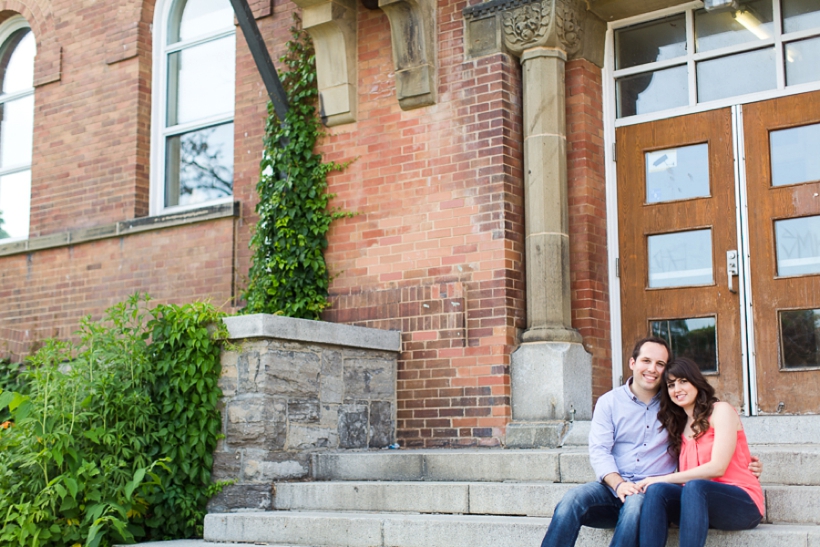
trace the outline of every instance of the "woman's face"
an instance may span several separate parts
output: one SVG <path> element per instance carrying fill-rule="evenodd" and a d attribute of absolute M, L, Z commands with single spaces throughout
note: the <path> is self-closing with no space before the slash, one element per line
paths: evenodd
<path fill-rule="evenodd" d="M 677 405 L 685 409 L 693 407 L 698 394 L 698 389 L 685 378 L 677 378 L 670 374 L 668 377 L 667 388 L 670 399 Z"/>

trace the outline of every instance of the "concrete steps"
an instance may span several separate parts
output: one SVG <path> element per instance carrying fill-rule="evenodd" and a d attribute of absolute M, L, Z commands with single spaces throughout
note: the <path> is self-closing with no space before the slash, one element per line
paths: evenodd
<path fill-rule="evenodd" d="M 349 482 L 280 483 L 276 485 L 274 508 L 279 511 L 340 511 L 426 513 L 476 515 L 499 515 L 551 517 L 555 506 L 574 484 L 526 482 L 517 483 L 459 482 Z M 764 489 L 767 505 L 767 522 L 820 525 L 820 486 L 791 487 L 767 485 Z"/>
<path fill-rule="evenodd" d="M 311 482 L 281 482 L 273 485 L 273 511 L 263 512 L 212 513 L 206 517 L 204 543 L 184 547 L 214 547 L 227 543 L 309 547 L 538 547 L 557 503 L 569 488 L 594 479 L 587 452 L 588 423 L 576 423 L 560 449 L 509 450 L 505 449 L 401 450 L 325 452 L 311 455 Z M 775 417 L 744 420 L 748 438 L 755 443 L 750 450 L 764 462 L 763 484 L 767 502 L 767 523 L 750 532 L 710 532 L 707 545 L 718 547 L 820 547 L 820 417 Z M 587 547 L 608 545 L 612 531 L 583 529 L 577 545 Z M 668 545 L 677 545 L 677 534 L 673 529 Z"/>
<path fill-rule="evenodd" d="M 320 481 L 441 481 L 493 482 L 512 481 L 539 481 L 569 483 L 584 483 L 595 479 L 585 447 L 570 447 L 565 449 L 508 450 L 504 449 L 421 450 L 331 453 L 319 453 L 312 456 L 312 479 Z M 820 485 L 820 444 L 790 444 L 786 445 L 751 445 L 751 453 L 759 457 L 764 465 L 763 483 L 787 485 Z"/>
<path fill-rule="evenodd" d="M 205 542 L 240 542 L 267 545 L 290 545 L 322 547 L 515 547 L 540 545 L 550 519 L 531 517 L 351 513 L 339 512 L 292 512 L 213 514 L 205 516 Z M 751 545 L 758 547 L 820 547 L 820 526 L 760 525 L 756 530 L 731 533 L 711 531 L 706 545 L 712 547 L 735 547 Z M 579 536 L 578 547 L 588 547 L 607 545 L 611 537 L 611 531 L 584 528 Z M 673 529 L 668 546 L 677 545 L 677 535 Z M 203 547 L 214 543 L 203 543 Z"/>

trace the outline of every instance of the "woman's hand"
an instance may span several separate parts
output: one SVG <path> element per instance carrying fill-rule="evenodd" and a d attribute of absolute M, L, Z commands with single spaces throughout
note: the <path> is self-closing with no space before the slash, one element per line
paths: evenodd
<path fill-rule="evenodd" d="M 652 484 L 664 482 L 669 482 L 666 480 L 667 476 L 656 476 L 654 477 L 648 477 L 638 482 L 636 485 L 639 489 L 640 492 L 645 492 L 647 487 Z"/>

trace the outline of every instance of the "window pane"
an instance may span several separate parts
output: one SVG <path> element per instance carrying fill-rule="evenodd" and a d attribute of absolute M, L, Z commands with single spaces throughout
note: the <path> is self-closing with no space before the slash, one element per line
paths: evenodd
<path fill-rule="evenodd" d="M 777 262 L 777 271 L 779 276 L 794 276 L 820 273 L 820 216 L 814 216 L 775 221 L 775 231 Z"/>
<path fill-rule="evenodd" d="M 686 105 L 688 104 L 688 93 L 687 70 L 686 65 L 680 66 L 648 73 L 622 78 L 617 81 L 618 107 L 618 117 L 623 117 L 653 112 Z"/>
<path fill-rule="evenodd" d="M 33 129 L 34 95 L 29 95 L 20 99 L 0 104 L 0 167 L 4 168 L 17 165 L 30 165 L 32 159 Z"/>
<path fill-rule="evenodd" d="M 775 60 L 773 47 L 725 57 L 697 63 L 698 95 L 698 102 L 704 102 L 761 91 L 772 89 L 776 88 Z"/>
<path fill-rule="evenodd" d="M 234 27 L 234 14 L 229 0 L 179 0 L 182 14 L 177 27 L 173 18 L 169 30 L 169 44 L 230 29 Z"/>
<path fill-rule="evenodd" d="M 167 150 L 166 195 L 165 206 L 190 205 L 231 196 L 233 180 L 233 144 L 234 140 L 233 123 L 229 123 L 167 138 Z"/>
<path fill-rule="evenodd" d="M 235 35 L 191 47 L 169 55 L 168 117 L 167 122 L 168 126 L 186 123 L 215 115 L 232 112 L 234 107 L 235 57 Z"/>
<path fill-rule="evenodd" d="M 698 52 L 716 49 L 773 37 L 773 17 L 771 0 L 757 0 L 749 3 L 744 3 L 740 10 L 717 12 L 709 12 L 702 10 L 695 11 L 696 48 Z"/>
<path fill-rule="evenodd" d="M 681 14 L 662 20 L 618 30 L 615 35 L 616 45 L 616 68 L 620 69 L 673 58 L 686 55 L 686 32 L 685 15 Z"/>
<path fill-rule="evenodd" d="M 820 181 L 820 130 L 820 124 L 814 124 L 805 126 L 773 131 L 769 133 L 772 180 L 772 186 L 780 186 L 813 181 Z"/>
<path fill-rule="evenodd" d="M 820 80 L 820 38 L 813 38 L 813 39 L 798 41 L 784 44 L 784 50 L 786 73 L 786 81 L 787 85 L 795 85 L 803 83 L 812 82 Z"/>
<path fill-rule="evenodd" d="M 783 23 L 783 31 L 787 33 L 814 28 L 820 27 L 820 0 L 781 0 L 781 7 Z"/>
<path fill-rule="evenodd" d="M 795 369 L 811 367 L 820 367 L 820 310 L 815 309 L 811 310 L 792 310 L 779 312 L 782 364 L 782 368 L 789 369 Z"/>
<path fill-rule="evenodd" d="M 10 93 L 27 89 L 33 88 L 33 80 L 34 58 L 36 53 L 34 36 L 29 29 L 21 29 L 12 34 L 5 44 L 0 59 L 0 73 L 2 73 L 2 93 Z"/>
<path fill-rule="evenodd" d="M 30 194 L 31 179 L 30 171 L 28 170 L 0 177 L 0 239 L 9 238 L 28 238 L 29 230 Z"/>
<path fill-rule="evenodd" d="M 646 203 L 654 203 L 692 198 L 709 195 L 708 143 L 700 144 L 645 153 L 646 165 Z"/>
<path fill-rule="evenodd" d="M 711 229 L 706 229 L 650 236 L 648 238 L 648 259 L 649 287 L 654 288 L 711 284 L 713 282 L 711 233 Z"/>
<path fill-rule="evenodd" d="M 697 363 L 701 371 L 705 373 L 716 373 L 718 369 L 717 352 L 716 321 L 715 317 L 654 321 L 649 322 L 652 335 L 666 339 L 674 356 L 690 358 Z"/>

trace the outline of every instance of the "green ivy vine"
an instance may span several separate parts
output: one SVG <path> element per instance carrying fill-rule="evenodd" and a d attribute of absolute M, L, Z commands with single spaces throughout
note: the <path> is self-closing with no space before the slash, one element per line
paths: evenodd
<path fill-rule="evenodd" d="M 250 244 L 253 254 L 248 286 L 243 295 L 247 303 L 243 313 L 270 313 L 299 318 L 318 319 L 322 311 L 330 305 L 328 298 L 329 275 L 324 255 L 327 244 L 327 234 L 333 220 L 351 215 L 329 208 L 329 202 L 335 195 L 327 193 L 327 174 L 344 169 L 347 164 L 324 162 L 321 155 L 315 152 L 316 142 L 323 134 L 316 110 L 318 97 L 314 49 L 309 36 L 300 26 L 298 19 L 291 31 L 293 38 L 287 44 L 287 52 L 280 60 L 287 68 L 281 74 L 290 107 L 284 122 L 279 120 L 269 103 L 260 179 L 257 186 L 260 201 L 256 208 L 259 220 Z"/>

